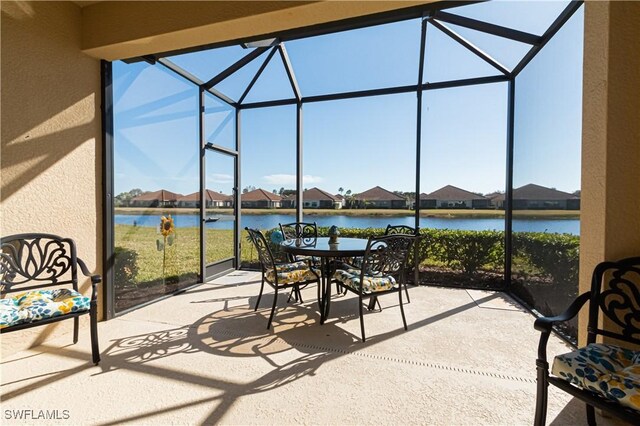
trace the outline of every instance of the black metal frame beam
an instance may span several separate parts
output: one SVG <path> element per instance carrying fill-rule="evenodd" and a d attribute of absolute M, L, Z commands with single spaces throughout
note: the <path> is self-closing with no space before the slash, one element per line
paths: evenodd
<path fill-rule="evenodd" d="M 199 161 L 200 171 L 199 180 L 200 202 L 199 212 L 200 212 L 199 228 L 200 234 L 200 282 L 205 282 L 206 278 L 206 198 L 206 161 L 205 159 L 206 151 L 205 116 L 205 90 L 203 86 L 199 86 L 199 148 Z"/>
<path fill-rule="evenodd" d="M 516 41 L 532 45 L 538 45 L 542 43 L 543 37 L 533 34 L 490 23 L 461 16 L 441 11 L 437 11 L 433 17 L 439 21 L 445 22 L 478 31 Z"/>
<path fill-rule="evenodd" d="M 249 93 L 265 69 L 276 52 L 277 47 L 273 47 L 256 73 L 239 99 L 237 104 L 242 104 L 242 103 Z"/>
<path fill-rule="evenodd" d="M 441 22 L 431 17 L 428 21 L 433 25 L 483 60 L 505 75 L 510 75 L 511 71 L 503 65 L 469 41 Z"/>
<path fill-rule="evenodd" d="M 420 216 L 421 212 L 420 201 L 420 195 L 421 187 L 420 183 L 421 177 L 421 157 L 422 135 L 422 116 L 423 94 L 424 87 L 423 83 L 424 73 L 424 64 L 426 45 L 427 20 L 423 19 L 421 23 L 421 34 L 418 75 L 417 81 L 416 118 L 416 141 L 415 188 L 414 215 L 415 213 L 414 225 L 416 236 L 420 236 Z M 414 284 L 419 285 L 419 251 L 418 240 L 414 249 L 415 268 L 414 273 Z"/>
<path fill-rule="evenodd" d="M 504 272 L 505 288 L 509 288 L 511 282 L 513 245 L 512 237 L 513 209 L 513 185 L 514 163 L 514 139 L 515 117 L 515 76 L 509 80 L 508 86 L 507 105 L 507 128 L 506 151 L 506 171 L 505 194 L 505 238 L 504 243 L 505 247 Z"/>
<path fill-rule="evenodd" d="M 165 58 L 158 58 L 157 62 L 176 74 L 184 78 L 194 84 L 203 88 L 204 82 L 197 77 L 190 73 L 171 61 Z M 214 88 L 205 89 L 205 90 L 224 102 L 232 106 L 236 107 L 236 102 L 232 99 L 220 92 Z"/>
<path fill-rule="evenodd" d="M 112 62 L 102 60 L 101 65 L 101 115 L 103 139 L 103 172 L 102 176 L 103 204 L 103 283 L 103 310 L 107 320 L 112 318 L 116 315 L 115 308 L 115 295 L 113 291 L 115 281 L 114 260 L 115 241 L 114 228 L 114 134 Z"/>
<path fill-rule="evenodd" d="M 296 99 L 297 99 L 299 103 L 302 97 L 300 89 L 296 79 L 295 74 L 286 50 L 284 43 L 282 43 L 277 47 L 284 65 L 287 75 Z"/>
<path fill-rule="evenodd" d="M 518 75 L 526 66 L 556 34 L 581 6 L 583 4 L 583 0 L 572 0 L 545 32 L 542 37 L 542 42 L 539 44 L 531 48 L 520 62 L 516 65 L 512 71 L 514 77 Z"/>
<path fill-rule="evenodd" d="M 317 95 L 300 98 L 301 103 L 310 103 L 366 97 L 389 95 L 416 92 L 419 90 L 425 91 L 468 86 L 472 85 L 489 84 L 509 81 L 510 77 L 503 75 L 492 76 L 455 80 L 417 85 L 400 86 L 388 88 L 376 89 L 338 93 L 325 95 Z M 287 99 L 249 103 L 237 105 L 238 109 L 250 109 L 288 105 L 293 105 L 298 103 L 297 99 L 291 98 Z"/>
<path fill-rule="evenodd" d="M 210 89 L 221 82 L 234 73 L 263 54 L 265 52 L 271 48 L 269 47 L 260 47 L 255 49 L 208 81 L 204 83 L 203 87 L 206 89 Z"/>

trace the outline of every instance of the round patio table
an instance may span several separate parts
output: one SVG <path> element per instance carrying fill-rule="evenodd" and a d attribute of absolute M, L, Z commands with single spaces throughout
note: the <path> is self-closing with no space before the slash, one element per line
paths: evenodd
<path fill-rule="evenodd" d="M 329 260 L 337 258 L 364 256 L 367 247 L 368 239 L 354 238 L 339 238 L 337 244 L 329 244 L 329 237 L 319 237 L 317 238 L 304 238 L 283 240 L 280 244 L 283 251 L 288 254 L 304 256 L 311 256 L 320 258 L 321 264 L 321 276 L 319 292 L 319 302 L 321 317 L 321 325 L 328 318 L 330 305 L 330 299 L 331 277 L 334 271 L 335 264 Z"/>

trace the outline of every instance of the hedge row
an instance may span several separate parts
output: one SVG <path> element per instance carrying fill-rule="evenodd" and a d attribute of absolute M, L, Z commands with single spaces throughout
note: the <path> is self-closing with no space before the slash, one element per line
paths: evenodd
<path fill-rule="evenodd" d="M 419 265 L 433 265 L 444 266 L 470 275 L 483 270 L 502 271 L 504 267 L 504 232 L 496 231 L 474 231 L 439 229 L 422 229 L 420 233 L 421 237 L 418 248 Z M 536 275 L 543 275 L 555 282 L 578 283 L 579 236 L 567 234 L 551 234 L 535 232 L 513 232 L 513 247 L 514 263 L 518 264 L 514 269 L 526 270 Z M 367 238 L 371 236 L 384 234 L 384 228 L 340 228 L 340 237 Z M 319 236 L 327 236 L 329 227 L 318 227 Z M 274 230 L 266 231 L 268 239 Z"/>

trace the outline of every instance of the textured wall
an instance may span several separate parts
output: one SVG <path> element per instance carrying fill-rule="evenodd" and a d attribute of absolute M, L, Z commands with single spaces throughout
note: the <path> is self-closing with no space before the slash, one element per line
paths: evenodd
<path fill-rule="evenodd" d="M 90 269 L 102 273 L 101 223 L 101 172 L 100 78 L 99 61 L 81 53 L 81 9 L 71 2 L 16 2 L 2 1 L 1 36 L 1 178 L 0 196 L 1 204 L 0 235 L 27 232 L 46 232 L 72 237 L 77 243 L 79 256 L 86 261 Z M 2 352 L 39 343 L 50 335 L 68 331 L 70 324 L 51 326 L 47 331 L 43 327 L 2 335 Z M 86 294 L 89 282 L 83 281 L 82 286 Z M 89 338 L 87 329 L 82 331 L 82 338 Z"/>
<path fill-rule="evenodd" d="M 585 7 L 585 25 L 583 99 L 583 142 L 582 161 L 580 291 L 589 291 L 592 268 L 600 261 L 640 255 L 640 43 L 640 26 L 640 2 L 610 2 L 587 1 Z M 583 311 L 580 319 L 581 343 L 586 337 L 587 314 Z"/>

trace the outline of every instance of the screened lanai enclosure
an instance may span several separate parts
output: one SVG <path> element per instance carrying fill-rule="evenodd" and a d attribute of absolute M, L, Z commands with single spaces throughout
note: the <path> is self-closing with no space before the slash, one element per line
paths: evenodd
<path fill-rule="evenodd" d="M 493 1 L 477 3 L 446 2 L 243 40 L 103 64 L 107 185 L 105 244 L 108 290 L 106 311 L 110 318 L 235 269 L 256 267 L 256 256 L 243 228 L 259 228 L 270 237 L 281 222 L 316 222 L 322 235 L 335 224 L 344 236 L 364 237 L 383 232 L 387 224 L 412 225 L 423 238 L 413 257 L 412 284 L 507 290 L 535 313 L 555 314 L 578 294 L 583 7 L 581 1 L 529 2 Z M 577 334 L 572 328 L 563 331 L 570 337 Z"/>

